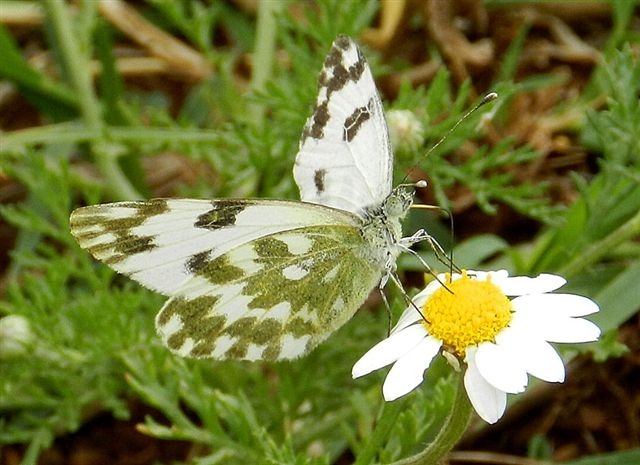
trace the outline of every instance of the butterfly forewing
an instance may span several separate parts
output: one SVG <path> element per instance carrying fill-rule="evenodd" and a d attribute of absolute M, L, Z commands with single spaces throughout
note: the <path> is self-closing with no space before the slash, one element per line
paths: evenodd
<path fill-rule="evenodd" d="M 128 276 L 149 288 L 166 295 L 173 295 L 198 267 L 199 261 L 215 258 L 240 245 L 276 232 L 317 225 L 347 224 L 357 228 L 359 219 L 347 213 L 299 202 L 274 200 L 215 200 L 155 199 L 150 201 L 122 202 L 84 207 L 74 211 L 70 219 L 72 233 L 82 247 L 117 271 Z"/>
<path fill-rule="evenodd" d="M 382 105 L 369 66 L 355 43 L 348 37 L 340 36 L 334 42 L 324 64 L 318 83 L 319 93 L 313 113 L 307 122 L 300 141 L 300 146 L 294 168 L 294 177 L 300 189 L 302 200 L 326 205 L 361 214 L 364 207 L 381 204 L 391 191 L 392 175 L 392 155 Z"/>

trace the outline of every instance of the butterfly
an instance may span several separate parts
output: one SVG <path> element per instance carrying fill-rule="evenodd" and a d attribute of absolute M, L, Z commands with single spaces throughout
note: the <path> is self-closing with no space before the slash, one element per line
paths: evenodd
<path fill-rule="evenodd" d="M 352 317 L 373 289 L 395 278 L 395 259 L 413 243 L 429 237 L 423 230 L 403 239 L 401 223 L 413 201 L 415 185 L 404 184 L 392 189 L 393 156 L 382 106 L 369 66 L 357 45 L 347 36 L 338 36 L 333 43 L 319 78 L 317 102 L 301 136 L 293 173 L 302 201 L 258 199 L 156 199 L 95 205 L 76 209 L 70 216 L 70 230 L 82 248 L 107 265 L 148 288 L 170 297 L 156 316 L 156 329 L 164 344 L 176 354 L 189 357 L 211 357 L 217 359 L 274 360 L 293 359 L 308 353 Z"/>

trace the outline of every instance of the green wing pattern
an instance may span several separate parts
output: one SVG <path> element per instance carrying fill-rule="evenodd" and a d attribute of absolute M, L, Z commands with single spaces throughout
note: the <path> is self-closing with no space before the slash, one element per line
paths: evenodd
<path fill-rule="evenodd" d="M 203 256 L 198 258 L 194 278 L 188 281 L 162 308 L 156 320 L 157 328 L 166 345 L 172 350 L 183 356 L 263 360 L 291 359 L 304 355 L 350 319 L 379 281 L 383 270 L 366 258 L 368 245 L 363 239 L 358 228 L 350 225 L 320 225 L 300 228 L 269 235 L 244 244 L 212 260 Z"/>

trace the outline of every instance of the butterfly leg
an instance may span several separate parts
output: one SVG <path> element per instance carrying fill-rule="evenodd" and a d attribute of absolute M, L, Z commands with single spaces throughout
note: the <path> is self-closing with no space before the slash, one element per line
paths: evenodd
<path fill-rule="evenodd" d="M 390 306 L 384 292 L 384 288 L 387 282 L 390 280 L 397 286 L 408 305 L 412 306 L 421 316 L 426 321 L 428 321 L 420 309 L 415 304 L 406 292 L 395 270 L 384 273 L 379 285 L 379 289 L 388 312 L 389 318 L 388 334 L 387 337 L 390 335 L 391 329 L 392 316 Z M 411 253 L 415 253 L 412 249 L 406 249 Z M 428 269 L 431 269 L 425 263 Z M 418 259 L 422 261 L 420 257 Z"/>
<path fill-rule="evenodd" d="M 389 336 L 391 331 L 392 325 L 392 315 L 390 307 L 388 300 L 384 291 L 384 286 L 380 285 L 379 288 L 378 288 L 388 314 L 388 324 L 387 337 Z"/>
<path fill-rule="evenodd" d="M 417 257 L 423 266 L 433 275 L 430 266 L 426 264 L 422 258 L 409 248 L 412 245 L 419 242 L 426 241 L 434 252 L 438 261 L 450 267 L 450 271 L 455 271 L 459 272 L 461 271 L 453 262 L 452 258 L 448 256 L 442 247 L 433 236 L 429 235 L 425 230 L 421 229 L 411 236 L 407 237 L 401 239 L 398 245 L 402 251 L 412 254 Z"/>
<path fill-rule="evenodd" d="M 411 301 L 406 293 L 398 276 L 397 277 L 395 258 L 392 254 L 388 254 L 385 266 L 386 271 L 381 278 L 378 287 L 381 296 L 388 313 L 388 326 L 387 337 L 389 336 L 392 328 L 392 314 L 389 302 L 384 291 L 387 283 L 391 280 L 400 290 L 405 299 L 406 300 Z"/>

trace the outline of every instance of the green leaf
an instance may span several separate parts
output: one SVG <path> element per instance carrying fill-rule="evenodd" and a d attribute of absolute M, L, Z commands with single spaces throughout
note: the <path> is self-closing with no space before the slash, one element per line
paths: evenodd
<path fill-rule="evenodd" d="M 639 311 L 640 311 L 640 301 L 637 294 L 631 291 L 637 288 L 640 278 L 640 261 L 636 261 L 636 263 L 620 273 L 594 296 L 594 300 L 600 305 L 601 311 L 588 319 L 595 323 L 605 332 L 617 328 Z"/>
<path fill-rule="evenodd" d="M 25 97 L 32 104 L 40 111 L 48 115 L 54 120 L 67 119 L 77 115 L 78 105 L 77 97 L 69 87 L 57 82 L 36 70 L 24 59 L 16 43 L 4 27 L 0 25 L 0 64 L 0 77 L 8 80 L 17 86 L 19 90 Z"/>
<path fill-rule="evenodd" d="M 590 456 L 571 461 L 561 462 L 565 465 L 628 465 L 636 463 L 640 463 L 640 448 L 636 448 L 632 449 Z"/>

